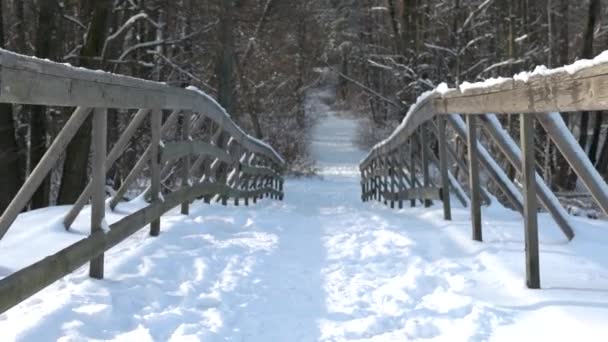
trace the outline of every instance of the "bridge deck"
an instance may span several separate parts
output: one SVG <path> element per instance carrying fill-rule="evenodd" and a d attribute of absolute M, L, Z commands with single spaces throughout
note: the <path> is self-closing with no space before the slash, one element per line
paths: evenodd
<path fill-rule="evenodd" d="M 444 221 L 440 202 L 435 207 L 392 210 L 379 203 L 362 203 L 356 166 L 360 156 L 351 140 L 357 125 L 332 113 L 321 119 L 313 141 L 313 155 L 330 154 L 332 158 L 321 159 L 322 178 L 287 179 L 285 202 L 263 201 L 249 208 L 194 203 L 189 217 L 181 216 L 177 210 L 163 217 L 161 238 L 151 240 L 143 230 L 107 253 L 106 281 L 91 280 L 84 268 L 59 281 L 0 317 L 0 340 L 54 340 L 64 337 L 76 339 L 170 340 L 245 341 L 375 340 L 394 341 L 435 337 L 455 341 L 496 339 L 534 338 L 533 333 L 542 334 L 543 339 L 581 339 L 580 331 L 590 337 L 604 337 L 608 309 L 608 254 L 603 251 L 608 239 L 605 223 L 575 218 L 577 238 L 568 244 L 547 214 L 540 215 L 544 291 L 527 290 L 521 276 L 524 268 L 522 216 L 497 205 L 484 209 L 484 243 L 471 242 L 469 211 L 455 204 L 452 222 Z M 81 238 L 88 228 L 86 211 L 69 234 L 59 225 L 67 208 L 54 208 L 22 215 L 0 245 L 0 272 L 9 272 L 55 249 Z M 23 239 L 36 244 L 25 253 Z M 118 206 L 120 210 L 132 210 L 138 203 Z M 30 238 L 42 231 L 50 232 L 37 241 Z M 345 159 L 329 163 L 337 155 Z M 116 213 L 107 220 L 118 219 Z"/>

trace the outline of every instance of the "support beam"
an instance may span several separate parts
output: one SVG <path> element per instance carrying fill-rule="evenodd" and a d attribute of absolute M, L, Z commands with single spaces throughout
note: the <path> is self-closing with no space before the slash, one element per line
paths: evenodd
<path fill-rule="evenodd" d="M 24 209 L 34 193 L 49 173 L 66 148 L 90 113 L 91 109 L 80 107 L 76 109 L 39 162 L 36 166 L 19 191 L 15 196 L 0 218 L 0 239 L 2 239 L 20 212 Z"/>
<path fill-rule="evenodd" d="M 522 181 L 524 189 L 524 213 L 525 235 L 526 278 L 528 287 L 532 289 L 540 289 L 539 250 L 536 195 L 535 168 L 533 126 L 533 116 L 522 114 L 520 117 L 520 126 L 521 143 L 523 154 L 523 164 Z"/>
<path fill-rule="evenodd" d="M 502 127 L 496 115 L 492 114 L 480 115 L 481 121 L 489 135 L 504 154 L 518 173 L 522 173 L 522 154 L 520 149 L 512 137 Z M 543 206 L 551 215 L 567 238 L 570 240 L 574 237 L 574 232 L 567 213 L 561 205 L 558 199 L 544 181 L 538 172 L 535 172 L 535 180 L 538 193 L 538 198 Z"/>
<path fill-rule="evenodd" d="M 158 109 L 152 110 L 151 119 L 151 143 L 150 147 L 151 153 L 150 163 L 151 177 L 151 183 L 150 187 L 151 191 L 151 203 L 157 203 L 160 199 L 160 189 L 161 191 L 160 182 L 160 152 L 162 121 L 162 110 Z M 158 236 L 160 233 L 160 218 L 153 220 L 150 224 L 150 236 Z"/>
<path fill-rule="evenodd" d="M 538 119 L 567 161 L 578 176 L 581 181 L 592 195 L 605 214 L 608 214 L 608 185 L 597 171 L 580 146 L 573 137 L 559 113 L 552 113 L 544 115 L 537 115 Z"/>
<path fill-rule="evenodd" d="M 124 131 L 108 155 L 105 162 L 106 168 L 106 174 L 110 167 L 114 164 L 127 147 L 129 142 L 149 112 L 149 109 L 141 109 L 136 114 Z M 66 229 L 69 229 L 91 196 L 92 186 L 92 179 L 87 185 L 77 200 L 65 217 L 63 222 Z"/>
<path fill-rule="evenodd" d="M 471 204 L 472 236 L 473 240 L 482 241 L 481 201 L 480 191 L 479 162 L 477 144 L 477 128 L 476 119 L 473 115 L 468 115 L 466 120 L 467 124 L 467 138 L 468 156 L 469 178 L 469 183 L 471 195 Z"/>
<path fill-rule="evenodd" d="M 105 223 L 105 187 L 106 165 L 107 133 L 107 109 L 98 109 L 94 109 L 92 132 L 92 164 L 91 187 L 91 235 L 101 232 L 103 232 Z M 104 255 L 103 253 L 90 260 L 89 276 L 93 278 L 98 279 L 103 279 L 104 275 Z"/>
<path fill-rule="evenodd" d="M 441 178 L 442 200 L 443 204 L 444 218 L 446 220 L 451 220 L 451 213 L 450 190 L 448 171 L 448 162 L 446 148 L 447 142 L 445 117 L 438 117 L 438 139 L 439 159 Z"/>
<path fill-rule="evenodd" d="M 182 133 L 182 141 L 191 141 L 190 133 L 191 123 L 191 111 L 182 111 L 182 128 L 181 126 Z M 182 164 L 182 187 L 190 187 L 190 177 L 191 157 L 189 154 L 183 157 Z M 189 201 L 184 201 L 181 206 L 181 212 L 184 216 L 189 214 Z"/>

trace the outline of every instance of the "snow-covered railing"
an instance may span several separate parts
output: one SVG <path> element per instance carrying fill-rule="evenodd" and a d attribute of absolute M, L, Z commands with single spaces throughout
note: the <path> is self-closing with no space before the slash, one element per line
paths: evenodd
<path fill-rule="evenodd" d="M 66 230 L 70 227 L 86 203 L 91 202 L 91 234 L 86 238 L 24 269 L 15 272 L 0 280 L 0 314 L 47 286 L 90 261 L 90 276 L 97 278 L 103 278 L 103 253 L 145 226 L 150 225 L 150 235 L 157 236 L 160 232 L 160 217 L 169 210 L 181 205 L 181 213 L 188 214 L 190 202 L 198 198 L 208 202 L 215 199 L 225 204 L 232 198 L 237 206 L 242 199 L 246 205 L 262 197 L 283 198 L 283 173 L 286 163 L 272 147 L 246 134 L 211 97 L 194 88 L 182 89 L 155 82 L 102 72 L 83 69 L 0 50 L 0 103 L 77 107 L 73 113 L 0 218 L 0 239 L 5 235 L 19 214 L 27 205 L 34 193 L 66 150 L 67 146 L 88 117 L 92 116 L 92 173 L 90 182 L 64 220 Z M 136 132 L 146 119 L 150 120 L 150 143 L 121 186 L 109 203 L 111 210 L 115 209 L 128 189 L 148 166 L 150 172 L 149 187 L 144 194 L 149 205 L 110 225 L 105 222 L 106 198 L 106 173 L 125 151 Z M 138 111 L 108 154 L 107 152 L 107 111 L 109 109 L 134 109 Z M 164 143 L 162 138 L 172 130 L 180 132 L 179 137 L 171 142 Z M 163 109 L 172 112 L 163 123 Z"/>
<path fill-rule="evenodd" d="M 463 203 L 470 206 L 474 240 L 482 241 L 481 210 L 485 190 L 480 186 L 479 164 L 483 165 L 488 175 L 498 186 L 515 209 L 523 214 L 525 223 L 527 283 L 530 288 L 540 288 L 538 251 L 537 200 L 549 212 L 569 240 L 575 236 L 568 215 L 554 194 L 535 170 L 533 124 L 535 118 L 541 124 L 576 174 L 592 195 L 599 207 L 608 215 L 608 186 L 596 170 L 565 124 L 559 112 L 608 110 L 608 51 L 592 60 L 581 60 L 571 65 L 555 69 L 539 67 L 533 72 L 517 74 L 512 78 L 492 79 L 478 83 L 464 83 L 456 89 L 450 89 L 444 84 L 422 95 L 410 109 L 403 121 L 389 137 L 375 146 L 360 164 L 363 202 L 374 199 L 402 207 L 404 200 L 410 200 L 413 207 L 418 199 L 429 205 L 432 199 L 443 199 L 445 220 L 451 219 L 450 190 L 454 192 Z M 504 155 L 514 169 L 522 175 L 521 192 L 478 139 L 478 118 L 490 139 Z M 520 114 L 520 147 L 496 119 L 498 114 Z M 446 140 L 446 122 L 463 139 L 468 151 L 466 163 L 460 160 Z M 450 168 L 452 161 L 468 175 L 470 200 Z M 433 186 L 429 170 L 433 163 L 439 168 L 439 186 Z M 429 146 L 436 142 L 436 152 Z M 423 182 L 417 179 L 422 173 Z M 460 114 L 466 117 L 465 123 Z"/>

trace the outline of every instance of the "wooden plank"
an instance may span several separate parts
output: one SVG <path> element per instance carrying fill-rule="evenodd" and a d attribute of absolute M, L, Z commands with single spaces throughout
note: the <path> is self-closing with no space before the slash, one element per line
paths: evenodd
<path fill-rule="evenodd" d="M 149 109 L 141 109 L 136 114 L 117 141 L 106 158 L 105 164 L 106 168 L 106 172 L 111 167 L 124 151 L 127 147 L 129 142 L 149 112 Z M 63 220 L 64 228 L 69 229 L 91 196 L 92 186 L 92 179 L 87 185 L 77 200 Z"/>
<path fill-rule="evenodd" d="M 522 180 L 524 191 L 524 213 L 525 235 L 526 273 L 527 285 L 529 288 L 536 289 L 540 288 L 539 251 L 536 193 L 534 148 L 533 123 L 533 116 L 522 114 L 520 117 L 520 127 L 521 143 L 523 155 L 522 174 Z"/>
<path fill-rule="evenodd" d="M 176 142 L 166 143 L 161 152 L 161 163 L 165 163 L 182 158 L 187 155 L 202 155 L 209 156 L 227 163 L 234 163 L 235 161 L 234 157 L 229 155 L 226 151 L 218 147 L 203 141 L 180 141 Z"/>
<path fill-rule="evenodd" d="M 471 204 L 472 236 L 473 240 L 482 241 L 481 203 L 480 191 L 479 162 L 477 144 L 477 129 L 476 118 L 471 115 L 467 115 L 467 138 L 469 177 L 469 180 Z"/>
<path fill-rule="evenodd" d="M 417 199 L 422 199 L 441 200 L 441 188 L 435 187 L 419 187 L 414 189 L 407 189 L 394 192 L 389 192 L 383 191 L 382 196 L 392 201 L 406 200 Z"/>
<path fill-rule="evenodd" d="M 161 189 L 160 184 L 160 150 L 162 122 L 162 110 L 158 109 L 152 110 L 151 119 L 151 139 L 150 148 L 151 152 L 150 165 L 151 174 L 150 179 L 151 202 L 154 203 L 160 201 L 160 193 Z M 158 236 L 160 233 L 160 220 L 159 218 L 152 221 L 150 225 L 150 236 Z"/>
<path fill-rule="evenodd" d="M 107 167 L 106 162 L 107 136 L 107 109 L 95 108 L 93 115 L 92 138 L 92 154 L 91 197 L 91 234 L 102 231 L 105 220 L 105 180 Z M 97 279 L 103 279 L 104 275 L 104 254 L 100 254 L 90 261 L 89 273 L 90 277 Z"/>
<path fill-rule="evenodd" d="M 569 131 L 559 113 L 552 113 L 544 115 L 538 115 L 538 120 L 545 129 L 560 151 L 577 175 L 581 181 L 592 195 L 596 202 L 606 215 L 608 213 L 608 186 L 601 176 L 587 157 L 586 154 L 571 134 L 565 135 L 564 133 Z"/>
<path fill-rule="evenodd" d="M 495 115 L 491 114 L 481 115 L 481 121 L 487 132 L 518 173 L 522 173 L 522 153 L 512 137 L 505 131 Z M 567 213 L 561 205 L 559 201 L 537 172 L 535 172 L 535 179 L 538 198 L 543 206 L 551 215 L 567 238 L 571 241 L 574 236 L 574 232 Z"/>
<path fill-rule="evenodd" d="M 190 154 L 183 156 L 181 171 L 182 171 L 181 180 L 181 184 L 182 188 L 191 186 L 190 175 L 191 159 L 191 155 Z M 192 113 L 189 111 L 182 111 L 182 123 L 181 132 L 182 134 L 181 139 L 184 141 L 191 141 L 192 139 L 190 135 L 191 121 Z M 181 215 L 189 215 L 189 201 L 183 201 L 181 207 Z"/>
<path fill-rule="evenodd" d="M 409 149 L 409 170 L 411 182 L 410 183 L 411 189 L 415 189 L 416 187 L 416 171 L 414 155 L 414 148 L 415 134 L 413 134 L 410 140 L 408 145 Z M 416 205 L 416 201 L 415 199 L 411 199 L 410 203 L 411 207 L 415 207 Z"/>
<path fill-rule="evenodd" d="M 91 110 L 90 108 L 85 108 L 79 107 L 73 113 L 52 143 L 44 155 L 26 180 L 24 184 L 12 200 L 0 218 L 0 240 L 4 236 L 21 211 L 24 209 L 34 193 L 49 173 L 81 126 L 87 118 Z M 6 89 L 11 87 L 2 87 Z"/>
<path fill-rule="evenodd" d="M 430 180 L 429 167 L 430 163 L 429 158 L 430 160 L 428 145 L 430 141 L 427 130 L 427 125 L 422 124 L 419 129 L 419 135 L 418 133 L 419 140 L 419 144 L 421 152 L 422 169 L 423 177 L 423 183 L 424 187 L 430 187 L 431 182 Z M 426 198 L 425 197 L 424 204 L 425 207 L 430 207 L 433 202 Z"/>
<path fill-rule="evenodd" d="M 488 151 L 478 142 L 477 145 L 477 149 L 479 153 L 479 160 L 497 185 L 517 211 L 523 212 L 523 199 L 519 190 L 509 179 L 504 171 L 492 157 Z M 460 116 L 455 114 L 447 117 L 455 132 L 464 139 L 468 139 L 466 125 Z"/>
<path fill-rule="evenodd" d="M 68 247 L 29 266 L 11 274 L 0 280 L 0 313 L 3 313 L 59 279 L 72 272 L 106 251 L 114 247 L 128 237 L 159 218 L 165 213 L 187 200 L 193 200 L 202 196 L 221 193 L 228 193 L 232 196 L 254 196 L 264 191 L 275 191 L 271 189 L 264 189 L 246 192 L 228 188 L 226 185 L 207 183 L 201 183 L 192 187 L 182 188 L 166 196 L 164 201 L 158 201 L 110 225 L 108 232 L 98 231 Z"/>
<path fill-rule="evenodd" d="M 444 216 L 444 220 L 451 220 L 451 207 L 449 185 L 448 167 L 448 162 L 446 149 L 447 143 L 446 128 L 445 117 L 438 117 L 438 142 L 440 171 L 441 175 L 442 197 Z"/>
<path fill-rule="evenodd" d="M 130 77 L 75 68 L 53 62 L 16 54 L 3 50 L 0 54 L 0 76 L 4 85 L 0 96 L 0 102 L 20 104 L 29 104 L 53 106 L 113 108 L 152 108 L 178 110 L 189 110 L 205 114 L 226 129 L 228 133 L 250 150 L 265 155 L 283 168 L 285 164 L 283 160 L 271 147 L 260 141 L 249 136 L 235 123 L 221 106 L 209 96 L 197 91 L 169 86 L 165 84 Z"/>

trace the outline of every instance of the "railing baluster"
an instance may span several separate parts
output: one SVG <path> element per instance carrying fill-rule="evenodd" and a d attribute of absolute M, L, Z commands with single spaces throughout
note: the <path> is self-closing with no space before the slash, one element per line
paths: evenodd
<path fill-rule="evenodd" d="M 92 150 L 91 201 L 91 234 L 103 232 L 105 223 L 105 195 L 106 161 L 107 137 L 107 109 L 100 109 L 98 108 L 94 110 L 93 118 L 92 137 Z M 93 278 L 99 279 L 103 279 L 104 275 L 104 254 L 99 255 L 90 261 L 89 275 Z"/>
<path fill-rule="evenodd" d="M 149 109 L 141 109 L 136 114 L 124 131 L 106 158 L 106 163 L 105 161 L 106 168 L 110 168 L 117 160 L 127 147 L 129 142 L 149 112 Z M 91 196 L 92 182 L 89 182 L 81 194 L 64 219 L 63 223 L 66 229 L 69 229 Z"/>
<path fill-rule="evenodd" d="M 414 155 L 414 147 L 415 133 L 410 137 L 408 147 L 409 145 L 409 167 L 410 179 L 411 181 L 410 186 L 412 190 L 416 188 L 416 171 Z M 416 207 L 416 198 L 411 198 L 410 203 L 411 207 Z"/>
<path fill-rule="evenodd" d="M 61 130 L 44 155 L 13 199 L 0 218 L 0 240 L 4 236 L 21 211 L 24 209 L 34 193 L 59 159 L 69 143 L 87 118 L 91 110 L 90 108 L 79 107 L 73 113 L 70 118 Z"/>
<path fill-rule="evenodd" d="M 150 165 L 151 183 L 150 187 L 151 195 L 151 204 L 160 201 L 160 159 L 161 132 L 162 126 L 162 110 L 156 109 L 152 111 L 150 123 L 151 123 L 151 152 Z M 160 218 L 152 221 L 150 225 L 150 236 L 158 236 L 160 233 Z"/>
<path fill-rule="evenodd" d="M 430 187 L 429 160 L 429 155 L 427 145 L 429 142 L 427 131 L 427 127 L 424 123 L 420 128 L 419 141 L 421 152 L 422 164 L 423 180 L 423 184 L 425 188 Z M 431 201 L 425 198 L 424 201 L 424 206 L 429 208 L 432 204 Z"/>
<path fill-rule="evenodd" d="M 442 116 L 437 118 L 438 124 L 438 141 L 439 157 L 441 177 L 442 197 L 444 216 L 444 220 L 451 220 L 451 214 L 450 189 L 448 171 L 449 164 L 446 149 L 447 145 L 446 126 L 446 118 Z"/>
<path fill-rule="evenodd" d="M 524 191 L 524 212 L 525 234 L 526 271 L 527 285 L 529 288 L 536 289 L 540 288 L 539 253 L 538 227 L 537 218 L 536 184 L 535 177 L 535 167 L 533 127 L 533 117 L 529 114 L 520 114 L 520 125 L 521 143 L 523 155 L 523 165 L 522 180 Z"/>
<path fill-rule="evenodd" d="M 481 201 L 480 190 L 479 165 L 477 145 L 477 130 L 476 117 L 473 115 L 467 115 L 466 119 L 467 125 L 467 139 L 468 157 L 469 179 L 469 183 L 471 195 L 471 204 L 472 234 L 473 240 L 482 241 Z"/>
<path fill-rule="evenodd" d="M 192 112 L 188 111 L 182 111 L 182 135 L 181 137 L 183 141 L 191 141 L 190 133 Z M 190 187 L 190 177 L 191 157 L 190 153 L 183 158 L 182 165 L 182 188 L 186 187 Z M 189 201 L 184 201 L 181 206 L 181 214 L 185 215 L 189 215 Z"/>

